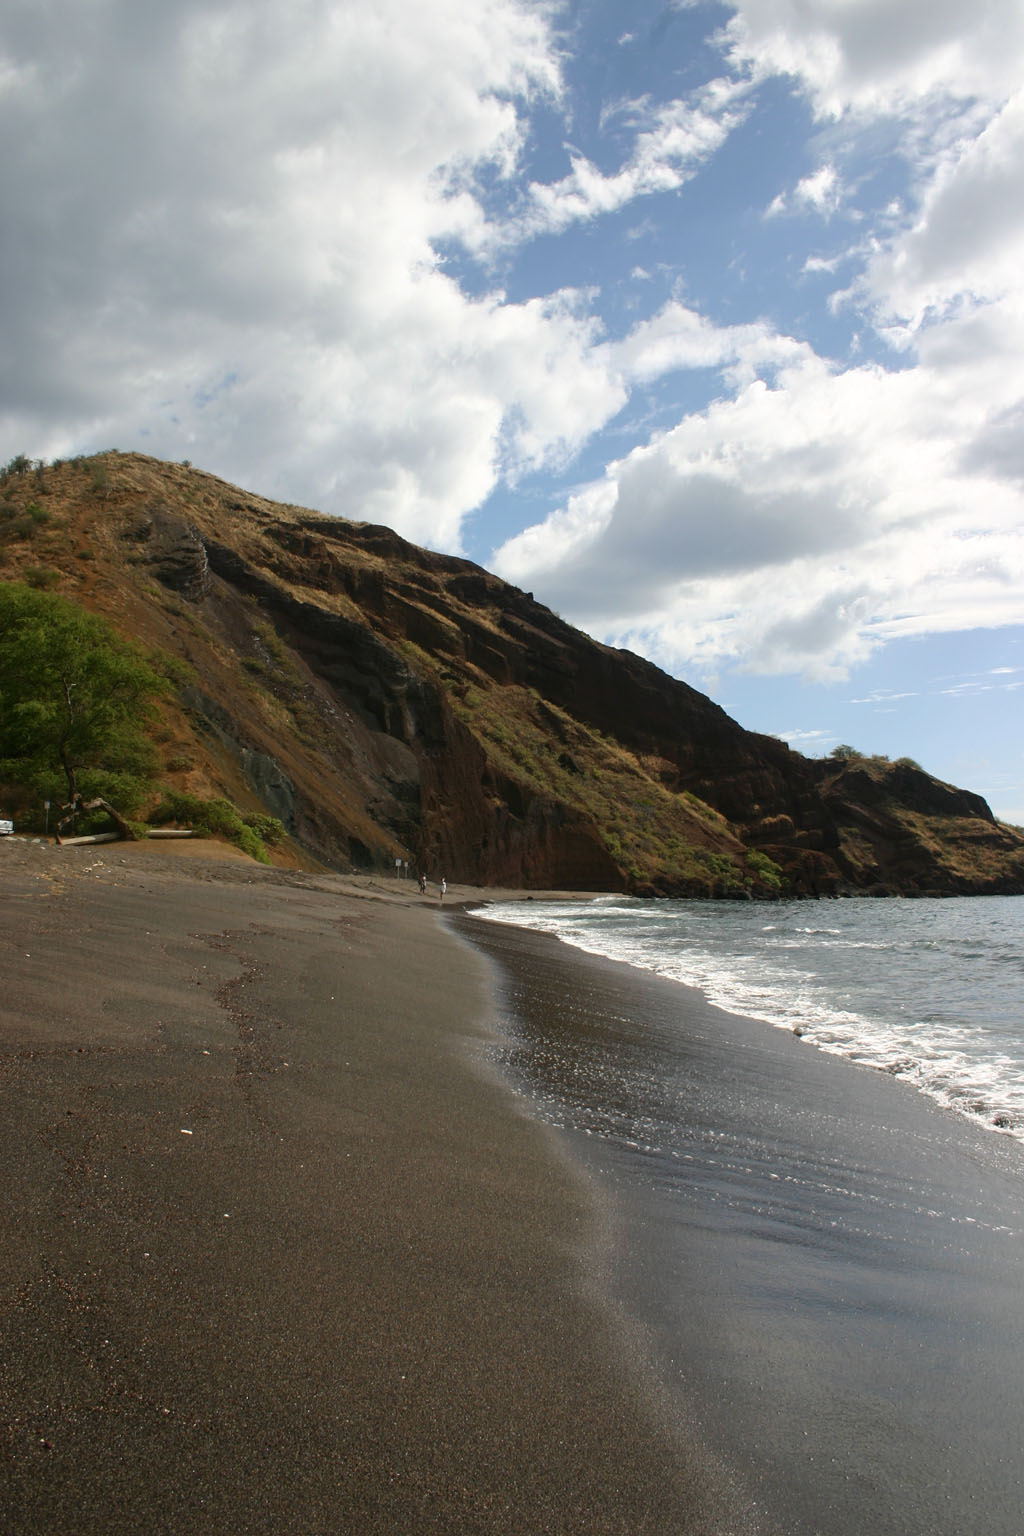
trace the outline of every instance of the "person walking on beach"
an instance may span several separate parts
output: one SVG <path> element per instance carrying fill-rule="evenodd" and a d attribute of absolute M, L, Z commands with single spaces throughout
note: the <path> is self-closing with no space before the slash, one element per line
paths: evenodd
<path fill-rule="evenodd" d="M 439 888 L 439 902 L 443 903 L 447 888 L 446 880 L 442 877 Z"/>
<path fill-rule="evenodd" d="M 421 894 L 426 894 L 427 888 L 427 881 L 425 873 L 421 873 L 419 880 L 419 889 Z"/>

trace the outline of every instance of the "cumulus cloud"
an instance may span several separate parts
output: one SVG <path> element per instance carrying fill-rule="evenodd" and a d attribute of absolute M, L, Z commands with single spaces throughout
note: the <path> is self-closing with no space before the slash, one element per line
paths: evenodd
<path fill-rule="evenodd" d="M 640 322 L 625 338 L 605 348 L 609 364 L 629 382 L 647 382 L 677 369 L 712 369 L 721 371 L 724 380 L 738 385 L 765 371 L 812 356 L 808 345 L 778 334 L 764 320 L 730 327 L 715 326 L 696 310 L 677 301 L 670 301 L 649 320 Z"/>
<path fill-rule="evenodd" d="M 607 376 L 585 308 L 571 291 L 511 304 L 502 293 L 468 296 L 437 259 L 438 242 L 473 239 L 484 217 L 471 185 L 475 171 L 506 176 L 515 162 L 528 103 L 561 88 L 546 12 L 516 0 L 436 0 L 427 8 L 390 0 L 367 5 L 170 0 L 155 8 L 114 0 L 83 8 L 72 0 L 42 0 L 9 16 L 0 62 L 0 188 L 9 216 L 0 227 L 3 270 L 0 435 L 14 448 L 48 456 L 112 443 L 195 460 L 260 489 L 356 516 L 379 518 L 426 542 L 456 546 L 462 517 L 488 495 L 499 475 L 562 459 L 622 404 L 621 388 Z"/>
<path fill-rule="evenodd" d="M 760 78 L 775 74 L 795 76 L 803 85 L 820 117 L 834 119 L 851 112 L 868 115 L 906 112 L 923 101 L 942 95 L 999 101 L 1019 86 L 1019 61 L 1024 48 L 1024 14 L 1016 0 L 985 0 L 965 8 L 961 0 L 860 0 L 853 4 L 836 4 L 834 0 L 740 0 L 722 35 L 734 65 L 751 70 Z"/>
<path fill-rule="evenodd" d="M 996 302 L 1020 293 L 1024 268 L 1024 198 L 1020 196 L 1021 168 L 1024 163 L 1024 89 L 1009 99 L 977 137 L 961 145 L 955 157 L 943 158 L 926 190 L 913 226 L 879 251 L 870 263 L 863 286 L 883 316 L 916 325 L 970 302 Z"/>
<path fill-rule="evenodd" d="M 801 670 L 818 677 L 838 677 L 890 636 L 1024 619 L 1024 553 L 1019 534 L 1024 497 L 981 467 L 969 469 L 970 450 L 1020 384 L 964 351 L 958 361 L 888 372 L 876 365 L 836 371 L 808 352 L 784 341 L 758 337 L 761 358 L 774 362 L 771 386 L 760 376 L 619 460 L 544 522 L 505 543 L 494 558 L 498 572 L 521 584 L 541 585 L 551 601 L 596 632 L 644 650 L 674 668 L 739 660 L 756 671 Z M 728 356 L 737 339 L 724 333 L 719 356 Z M 1024 339 L 1023 331 L 1005 338 L 1007 352 Z"/>
<path fill-rule="evenodd" d="M 542 522 L 505 543 L 494 558 L 501 573 L 534 587 L 606 639 L 632 645 L 673 668 L 715 672 L 730 661 L 765 673 L 798 670 L 820 679 L 841 676 L 891 637 L 1024 622 L 1024 487 L 1020 429 L 1024 415 L 1024 211 L 1018 187 L 1024 140 L 1024 101 L 1018 89 L 1024 52 L 1024 15 L 1014 0 L 993 0 L 966 13 L 956 0 L 900 0 L 837 7 L 828 0 L 740 0 L 722 38 L 734 65 L 760 79 L 779 73 L 795 77 L 821 118 L 843 119 L 846 148 L 881 117 L 898 124 L 915 184 L 907 204 L 889 204 L 873 236 L 847 257 L 861 261 L 860 275 L 840 301 L 858 308 L 904 356 L 896 367 L 833 365 L 765 322 L 721 328 L 680 304 L 669 305 L 612 350 L 626 381 L 648 381 L 676 368 L 716 368 L 727 394 L 626 454 Z M 842 196 L 842 178 L 828 159 L 768 208 L 774 215 L 801 206 L 828 214 Z M 811 257 L 803 270 L 829 273 L 837 260 Z"/>
<path fill-rule="evenodd" d="M 843 191 L 841 178 L 833 165 L 825 163 L 814 172 L 798 181 L 791 194 L 781 193 L 773 200 L 766 211 L 766 217 L 775 217 L 784 213 L 794 211 L 811 210 L 827 218 L 840 207 Z"/>

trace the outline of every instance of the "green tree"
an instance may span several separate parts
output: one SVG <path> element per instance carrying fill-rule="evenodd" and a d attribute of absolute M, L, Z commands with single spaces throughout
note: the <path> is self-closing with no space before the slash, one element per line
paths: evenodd
<path fill-rule="evenodd" d="M 108 622 L 60 596 L 18 583 L 0 583 L 0 780 L 21 785 L 37 799 L 58 798 L 66 791 L 68 804 L 76 805 L 85 797 L 101 797 L 127 814 L 136 808 L 158 770 L 158 758 L 144 731 L 158 698 L 167 688 L 166 682 L 140 647 L 119 637 Z"/>

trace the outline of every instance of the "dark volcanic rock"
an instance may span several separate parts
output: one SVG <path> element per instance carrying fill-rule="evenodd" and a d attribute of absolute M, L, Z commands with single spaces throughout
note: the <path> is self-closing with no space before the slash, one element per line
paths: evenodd
<path fill-rule="evenodd" d="M 138 537 L 144 532 L 148 555 L 157 578 L 163 585 L 194 602 L 199 601 L 206 593 L 208 585 L 208 563 L 206 547 L 197 528 L 165 509 L 152 511 L 147 523 L 140 524 Z"/>

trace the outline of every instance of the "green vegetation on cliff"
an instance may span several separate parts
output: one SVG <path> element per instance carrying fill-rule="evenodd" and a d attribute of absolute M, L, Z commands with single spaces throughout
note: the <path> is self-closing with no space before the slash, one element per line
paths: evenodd
<path fill-rule="evenodd" d="M 680 795 L 667 789 L 658 776 L 659 760 L 646 761 L 608 737 L 574 719 L 570 712 L 546 702 L 535 689 L 512 685 L 497 686 L 482 677 L 477 684 L 453 695 L 453 711 L 485 746 L 492 767 L 524 797 L 531 795 L 572 809 L 593 825 L 604 848 L 630 888 L 720 896 L 782 891 L 788 885 L 780 869 L 765 855 L 752 860 L 723 817 L 692 794 Z"/>

